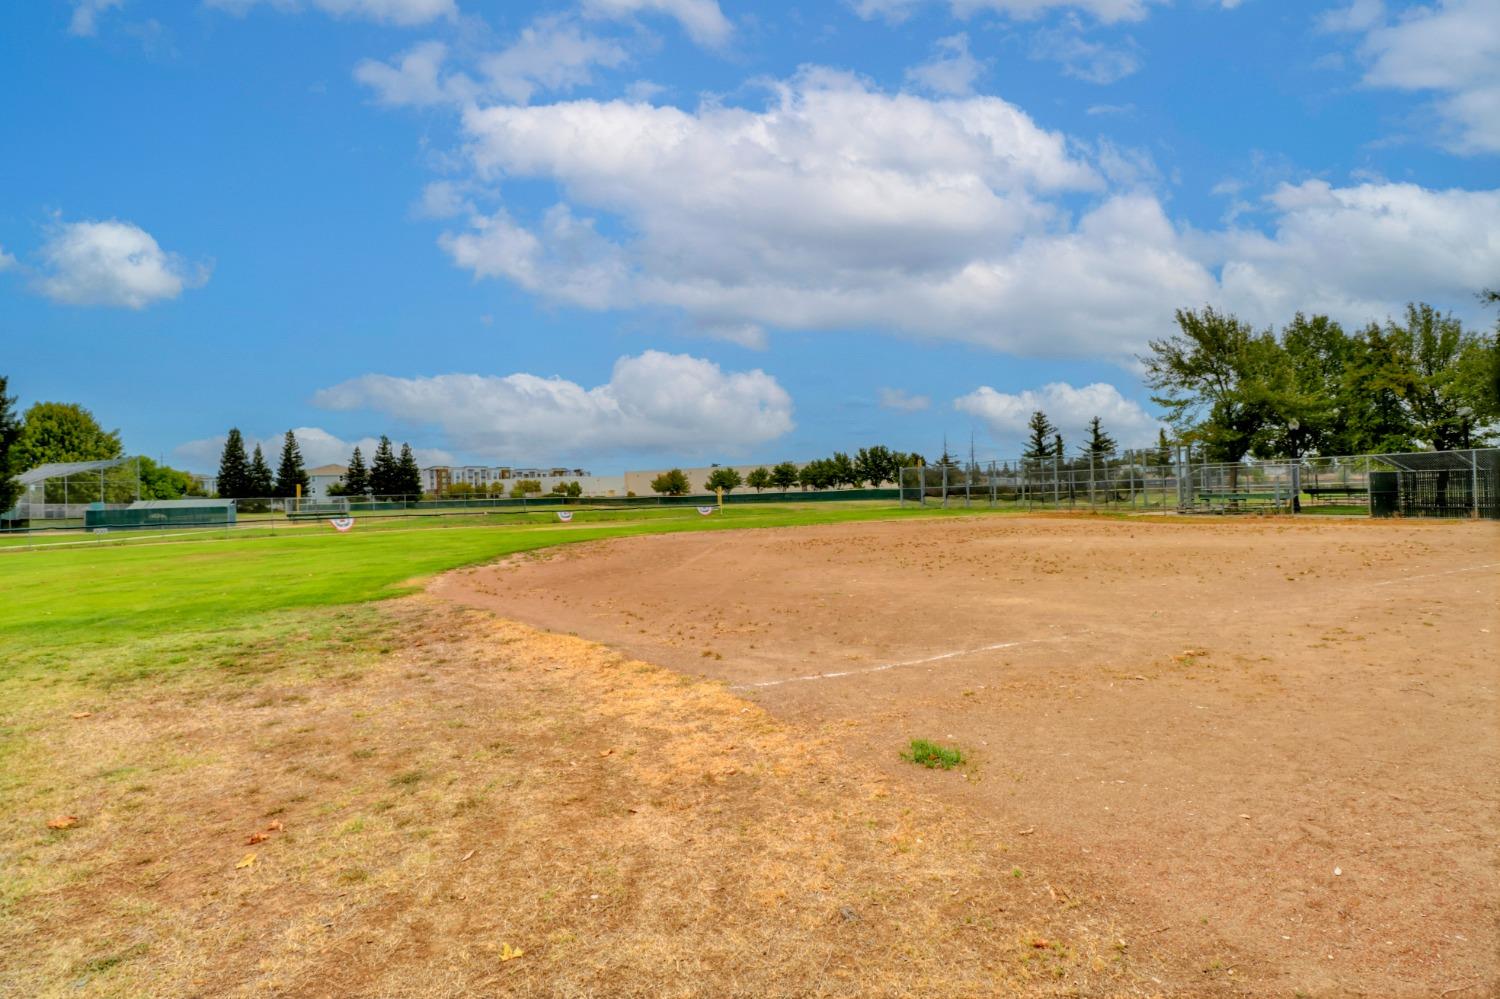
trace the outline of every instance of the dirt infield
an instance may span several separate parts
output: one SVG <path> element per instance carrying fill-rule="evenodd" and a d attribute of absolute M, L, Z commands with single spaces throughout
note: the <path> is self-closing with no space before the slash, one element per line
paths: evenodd
<path fill-rule="evenodd" d="M 431 587 L 436 595 L 554 631 L 575 633 L 661 665 L 708 676 L 881 768 L 914 798 L 934 796 L 1024 840 L 1027 850 L 1115 908 L 1104 916 L 1138 935 L 1171 972 L 1168 990 L 1226 989 L 1254 994 L 1493 995 L 1500 980 L 1500 867 L 1494 833 L 1500 826 L 1500 536 L 1492 524 L 1404 522 L 977 517 L 958 520 L 648 537 L 571 547 L 443 577 Z M 897 751 L 915 736 L 959 744 L 973 759 L 962 775 L 919 770 L 899 761 Z"/>

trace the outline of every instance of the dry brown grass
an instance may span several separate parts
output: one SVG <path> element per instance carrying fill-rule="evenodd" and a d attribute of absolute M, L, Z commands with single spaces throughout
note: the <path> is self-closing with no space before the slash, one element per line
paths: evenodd
<path fill-rule="evenodd" d="M 1009 844 L 973 817 L 887 786 L 870 769 L 714 685 L 627 659 L 605 648 L 417 598 L 348 612 L 368 638 L 273 642 L 229 672 L 182 673 L 84 698 L 43 698 L 5 723 L 30 735 L 8 781 L 0 841 L 7 881 L 0 916 L 0 995 L 474 995 L 601 996 L 1139 995 L 1151 992 L 1138 941 L 1122 941 L 1095 904 L 1029 863 L 1023 842 Z M 77 814 L 76 828 L 48 830 L 48 818 Z"/>

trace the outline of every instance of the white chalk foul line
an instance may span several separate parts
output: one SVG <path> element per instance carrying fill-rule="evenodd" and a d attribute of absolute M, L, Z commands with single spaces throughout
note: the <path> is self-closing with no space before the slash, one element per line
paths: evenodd
<path fill-rule="evenodd" d="M 744 690 L 771 687 L 792 683 L 815 681 L 870 674 L 901 668 L 928 664 L 954 658 L 1021 646 L 1066 640 L 1078 636 L 1064 635 L 1040 639 L 1022 640 L 997 643 L 974 648 L 958 650 L 927 657 L 883 664 L 861 669 L 822 673 L 735 685 L 729 689 Z"/>
<path fill-rule="evenodd" d="M 1387 586 L 1417 580 L 1500 567 L 1500 562 L 1493 562 L 1479 565 L 1437 572 L 1400 577 L 1369 584 L 1373 587 Z"/>

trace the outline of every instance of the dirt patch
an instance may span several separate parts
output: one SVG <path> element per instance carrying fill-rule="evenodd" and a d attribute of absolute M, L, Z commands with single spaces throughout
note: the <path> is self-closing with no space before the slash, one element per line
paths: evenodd
<path fill-rule="evenodd" d="M 1100 916 L 1149 937 L 1169 972 L 1168 989 L 1229 988 L 1264 994 L 1492 995 L 1500 978 L 1500 865 L 1493 831 L 1500 826 L 1500 533 L 1490 524 L 1343 521 L 979 518 L 624 539 L 443 577 L 433 594 L 549 629 L 597 639 L 633 656 L 725 683 L 858 760 L 871 761 L 908 794 L 937 793 L 978 822 L 1021 833 L 1034 857 L 1108 905 Z M 935 780 L 898 762 L 897 751 L 915 736 L 959 744 L 974 761 L 968 780 Z"/>
<path fill-rule="evenodd" d="M 206 665 L 172 682 L 123 685 L 7 721 L 33 733 L 0 822 L 6 891 L 0 909 L 0 994 L 88 996 L 657 996 L 1152 995 L 1160 979 L 1152 941 L 1128 936 L 1101 914 L 1115 908 L 1042 861 L 1029 839 L 971 817 L 961 805 L 904 790 L 824 737 L 778 720 L 724 689 L 607 650 L 420 596 L 349 613 L 348 633 L 325 648 L 301 642 L 292 626 L 279 655 L 256 653 L 224 674 Z M 923 771 L 930 787 L 966 782 L 963 772 Z M 48 829 L 47 819 L 65 811 L 79 820 L 68 830 Z"/>

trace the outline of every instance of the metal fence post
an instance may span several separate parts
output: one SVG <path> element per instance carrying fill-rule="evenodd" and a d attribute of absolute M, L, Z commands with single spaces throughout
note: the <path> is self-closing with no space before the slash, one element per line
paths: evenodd
<path fill-rule="evenodd" d="M 1477 455 L 1477 450 L 1471 450 L 1470 454 L 1471 470 L 1471 499 L 1472 515 L 1475 520 L 1479 519 L 1480 515 L 1479 490 L 1479 473 Z"/>

